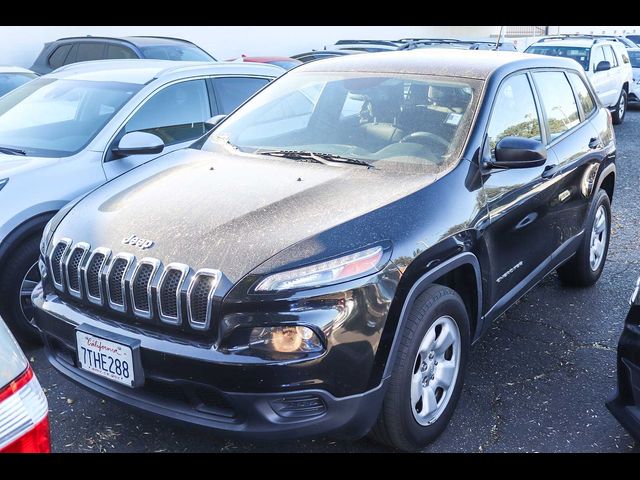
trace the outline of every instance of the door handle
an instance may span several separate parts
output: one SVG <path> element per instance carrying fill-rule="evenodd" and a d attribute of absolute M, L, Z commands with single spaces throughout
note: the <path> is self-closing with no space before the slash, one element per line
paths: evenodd
<path fill-rule="evenodd" d="M 603 147 L 602 143 L 599 138 L 595 137 L 594 137 L 592 138 L 591 138 L 588 145 L 590 149 L 599 149 Z"/>
<path fill-rule="evenodd" d="M 547 165 L 544 169 L 541 175 L 541 177 L 546 179 L 551 178 L 555 176 L 559 169 L 559 165 L 557 164 L 553 164 L 555 165 Z"/>

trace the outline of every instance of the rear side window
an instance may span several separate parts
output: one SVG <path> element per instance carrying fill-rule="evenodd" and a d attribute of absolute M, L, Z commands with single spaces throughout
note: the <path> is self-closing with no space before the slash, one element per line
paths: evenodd
<path fill-rule="evenodd" d="M 268 79 L 241 77 L 230 77 L 226 78 L 214 78 L 213 83 L 221 115 L 230 113 L 234 110 L 249 97 L 268 83 Z"/>
<path fill-rule="evenodd" d="M 65 44 L 67 45 L 62 45 L 55 49 L 53 53 L 49 58 L 49 66 L 55 69 L 65 64 L 65 60 L 72 46 L 71 44 Z"/>
<path fill-rule="evenodd" d="M 104 55 L 105 43 L 97 43 L 91 42 L 89 43 L 82 43 L 78 44 L 78 50 L 77 55 L 75 61 L 78 62 L 96 60 L 104 59 Z"/>
<path fill-rule="evenodd" d="M 571 87 L 564 73 L 562 72 L 534 72 L 533 76 L 540 95 L 543 108 L 546 115 L 547 123 L 548 141 L 553 140 L 580 123 L 578 110 Z"/>
<path fill-rule="evenodd" d="M 524 73 L 507 78 L 500 87 L 494 103 L 492 114 L 487 133 L 492 157 L 495 153 L 495 147 L 502 138 L 509 136 L 514 136 L 541 140 L 540 123 L 531 87 L 528 78 Z"/>
<path fill-rule="evenodd" d="M 106 59 L 127 59 L 138 58 L 134 51 L 128 47 L 112 44 L 107 45 Z"/>
<path fill-rule="evenodd" d="M 582 109 L 586 118 L 595 110 L 595 103 L 589 91 L 582 78 L 580 78 L 578 74 L 570 72 L 566 72 L 572 84 L 582 108 Z"/>
<path fill-rule="evenodd" d="M 125 132 L 138 131 L 145 131 L 159 136 L 167 146 L 195 139 L 207 132 L 205 123 L 211 116 L 210 106 L 205 81 L 201 80 L 191 80 L 172 85 L 161 90 L 149 99 L 134 115 L 127 123 L 124 128 Z"/>

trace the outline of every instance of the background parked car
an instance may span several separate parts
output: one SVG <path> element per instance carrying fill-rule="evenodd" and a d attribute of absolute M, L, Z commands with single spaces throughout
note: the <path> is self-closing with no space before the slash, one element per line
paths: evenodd
<path fill-rule="evenodd" d="M 629 35 L 625 35 L 625 39 L 626 38 L 630 40 L 636 44 L 636 46 L 640 47 L 640 35 L 630 34 Z"/>
<path fill-rule="evenodd" d="M 314 50 L 294 55 L 291 58 L 299 60 L 304 63 L 329 58 L 359 53 L 363 53 L 363 51 L 342 49 L 336 50 Z"/>
<path fill-rule="evenodd" d="M 290 57 L 274 56 L 255 56 L 255 57 L 243 55 L 236 59 L 231 59 L 227 61 L 237 61 L 269 64 L 278 66 L 286 70 L 289 70 L 303 63 L 302 61 Z"/>
<path fill-rule="evenodd" d="M 623 122 L 627 109 L 628 96 L 633 79 L 633 75 L 628 52 L 625 46 L 620 42 L 606 38 L 581 35 L 568 35 L 555 37 L 546 37 L 528 47 L 525 52 L 530 53 L 570 58 L 578 62 L 583 67 L 601 102 L 612 111 L 613 124 L 619 124 Z"/>
<path fill-rule="evenodd" d="M 0 97 L 23 84 L 37 77 L 35 73 L 25 68 L 9 66 L 0 66 Z"/>
<path fill-rule="evenodd" d="M 44 393 L 28 362 L 11 333 L 0 317 L 0 453 L 50 453 L 50 436 L 48 420 L 48 403 Z"/>
<path fill-rule="evenodd" d="M 450 39 L 426 38 L 424 39 L 406 39 L 406 43 L 398 48 L 400 50 L 409 50 L 417 48 L 451 48 L 475 50 L 491 50 L 518 51 L 512 42 L 501 42 L 482 40 L 468 40 Z"/>
<path fill-rule="evenodd" d="M 636 102 L 640 102 L 640 48 L 635 48 L 633 49 L 628 49 L 628 53 L 633 71 L 633 80 L 630 87 L 629 92 L 629 101 Z"/>
<path fill-rule="evenodd" d="M 158 156 L 188 145 L 211 128 L 206 122 L 213 116 L 229 113 L 255 92 L 285 71 L 280 67 L 251 63 L 175 62 L 156 60 L 108 60 L 71 65 L 39 78 L 0 98 L 0 198 L 0 294 L 0 312 L 14 331 L 35 341 L 39 338 L 31 325 L 32 311 L 30 295 L 40 278 L 37 262 L 39 240 L 46 222 L 68 202 L 129 170 Z"/>
<path fill-rule="evenodd" d="M 131 59 L 140 58 L 179 61 L 217 61 L 214 57 L 188 40 L 168 37 L 137 36 L 123 37 L 101 37 L 87 36 L 85 37 L 70 37 L 62 38 L 52 42 L 46 43 L 31 68 L 34 72 L 45 74 L 62 66 L 78 62 L 109 59 Z"/>

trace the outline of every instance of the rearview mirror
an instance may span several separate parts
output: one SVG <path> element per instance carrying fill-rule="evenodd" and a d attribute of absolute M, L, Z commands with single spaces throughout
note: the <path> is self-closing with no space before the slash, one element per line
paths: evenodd
<path fill-rule="evenodd" d="M 500 140 L 495 149 L 495 160 L 491 161 L 489 166 L 496 168 L 529 168 L 541 166 L 546 162 L 547 156 L 547 152 L 545 146 L 538 140 L 519 137 L 509 136 Z"/>
<path fill-rule="evenodd" d="M 218 125 L 221 121 L 227 117 L 227 115 L 223 114 L 219 115 L 217 115 L 212 117 L 208 120 L 204 124 L 211 129 Z"/>
<path fill-rule="evenodd" d="M 606 61 L 600 61 L 597 65 L 595 69 L 595 72 L 606 71 L 611 69 L 611 65 L 610 62 L 605 60 Z"/>
<path fill-rule="evenodd" d="M 161 153 L 165 146 L 163 140 L 154 134 L 138 131 L 126 133 L 118 143 L 117 147 L 113 148 L 112 152 L 117 156 L 156 154 Z"/>

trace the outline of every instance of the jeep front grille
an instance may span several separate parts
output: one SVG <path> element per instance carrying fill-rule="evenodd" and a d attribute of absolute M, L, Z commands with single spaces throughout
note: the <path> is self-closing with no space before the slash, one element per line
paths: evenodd
<path fill-rule="evenodd" d="M 130 315 L 162 324 L 183 325 L 198 331 L 208 330 L 211 324 L 215 292 L 221 278 L 219 270 L 201 269 L 194 273 L 189 266 L 179 263 L 170 263 L 165 267 L 160 260 L 146 257 L 138 261 L 136 257 L 128 253 L 112 254 L 111 250 L 101 247 L 92 250 L 89 244 L 82 242 L 74 243 L 69 239 L 62 239 L 54 246 L 49 256 L 49 265 L 55 289 L 61 293 L 123 315 Z"/>

